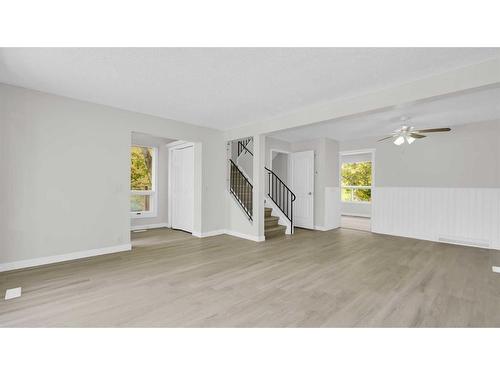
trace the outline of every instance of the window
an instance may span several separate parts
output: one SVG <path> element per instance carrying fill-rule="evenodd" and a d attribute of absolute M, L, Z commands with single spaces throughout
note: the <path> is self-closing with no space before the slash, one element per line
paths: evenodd
<path fill-rule="evenodd" d="M 131 192 L 130 200 L 131 208 L 131 217 L 150 217 L 156 215 L 156 167 L 157 149 L 153 147 L 141 146 L 135 145 L 131 147 L 131 184 L 130 188 Z"/>
<path fill-rule="evenodd" d="M 342 163 L 341 170 L 342 193 L 341 191 L 342 202 L 352 202 L 356 203 L 363 202 L 367 203 L 371 202 L 372 168 L 372 162 L 355 162 L 353 163 Z"/>

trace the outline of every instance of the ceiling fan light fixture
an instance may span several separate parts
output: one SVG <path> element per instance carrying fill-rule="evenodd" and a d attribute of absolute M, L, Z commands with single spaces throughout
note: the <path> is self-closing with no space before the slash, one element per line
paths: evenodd
<path fill-rule="evenodd" d="M 399 136 L 394 140 L 394 144 L 398 146 L 403 144 L 405 142 L 405 138 L 403 136 Z"/>
<path fill-rule="evenodd" d="M 412 144 L 415 140 L 415 138 L 410 135 L 407 135 L 406 138 L 406 140 L 408 144 Z"/>

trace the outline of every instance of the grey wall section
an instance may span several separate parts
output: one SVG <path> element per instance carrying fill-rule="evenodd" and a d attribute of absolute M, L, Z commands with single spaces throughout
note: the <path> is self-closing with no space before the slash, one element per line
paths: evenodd
<path fill-rule="evenodd" d="M 286 184 L 288 184 L 288 154 L 284 153 L 275 153 L 272 162 L 272 171 Z"/>
<path fill-rule="evenodd" d="M 132 135 L 132 144 L 156 147 L 158 150 L 158 165 L 157 176 L 158 180 L 157 191 L 157 197 L 158 201 L 157 208 L 157 217 L 131 218 L 131 227 L 161 224 L 168 224 L 168 157 L 169 153 L 166 144 L 175 141 L 171 139 L 156 137 L 141 133 L 133 132 Z"/>
<path fill-rule="evenodd" d="M 224 210 L 219 209 L 225 198 L 225 185 L 226 149 L 222 132 L 179 122 L 117 109 L 6 85 L 0 84 L 0 173 L 2 177 L 0 201 L 0 263 L 58 255 L 126 244 L 130 242 L 129 192 L 130 182 L 130 156 L 131 132 L 136 131 L 160 137 L 192 141 L 199 145 L 204 157 L 196 159 L 195 172 L 201 182 L 195 204 L 200 210 L 194 214 L 202 219 L 195 224 L 201 232 L 220 230 L 225 226 Z"/>
<path fill-rule="evenodd" d="M 266 167 L 270 168 L 271 164 L 271 150 L 277 150 L 289 152 L 292 152 L 291 144 L 287 142 L 283 141 L 267 136 L 266 137 L 266 143 L 265 162 Z"/>
<path fill-rule="evenodd" d="M 375 187 L 419 187 L 496 188 L 500 187 L 500 121 L 486 122 L 453 127 L 451 132 L 430 134 L 427 138 L 415 141 L 412 145 L 397 146 L 390 142 L 378 142 L 374 139 L 367 139 L 358 141 L 342 142 L 340 146 L 342 151 L 372 148 L 376 149 L 375 160 Z"/>

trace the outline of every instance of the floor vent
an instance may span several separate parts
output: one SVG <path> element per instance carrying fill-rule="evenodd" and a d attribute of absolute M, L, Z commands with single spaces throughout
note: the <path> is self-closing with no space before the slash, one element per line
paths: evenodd
<path fill-rule="evenodd" d="M 447 237 L 440 237 L 437 239 L 441 242 L 456 244 L 469 246 L 473 246 L 485 248 L 489 248 L 490 244 L 486 241 L 471 239 L 466 239 Z"/>
<path fill-rule="evenodd" d="M 18 288 L 7 289 L 5 295 L 5 300 L 7 300 L 20 297 L 21 296 L 22 288 L 20 287 L 16 287 Z"/>

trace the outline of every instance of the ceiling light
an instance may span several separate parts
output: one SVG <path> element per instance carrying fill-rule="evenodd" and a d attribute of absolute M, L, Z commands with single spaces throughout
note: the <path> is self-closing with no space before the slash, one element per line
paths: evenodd
<path fill-rule="evenodd" d="M 407 135 L 406 138 L 406 140 L 408 144 L 412 144 L 415 140 L 415 138 L 410 135 Z"/>
<path fill-rule="evenodd" d="M 399 145 L 403 144 L 405 140 L 403 136 L 400 136 L 394 140 L 394 144 L 399 146 Z"/>

